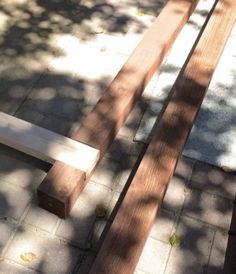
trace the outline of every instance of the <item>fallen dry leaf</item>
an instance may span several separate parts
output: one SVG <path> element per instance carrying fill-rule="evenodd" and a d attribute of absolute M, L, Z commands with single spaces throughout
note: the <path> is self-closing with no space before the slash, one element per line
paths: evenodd
<path fill-rule="evenodd" d="M 100 204 L 96 206 L 95 211 L 96 217 L 101 218 L 105 217 L 105 216 L 107 212 L 106 208 L 102 205 Z"/>
<path fill-rule="evenodd" d="M 170 237 L 169 241 L 170 243 L 173 247 L 179 247 L 181 243 L 181 239 L 178 235 L 174 234 Z"/>
<path fill-rule="evenodd" d="M 107 50 L 108 49 L 104 46 L 100 48 L 100 51 L 103 52 Z"/>
<path fill-rule="evenodd" d="M 104 33 L 104 29 L 101 27 L 97 27 L 94 32 L 97 34 L 99 34 Z"/>
<path fill-rule="evenodd" d="M 84 1 L 82 4 L 84 7 L 89 8 L 93 8 L 94 4 L 93 1 L 86 0 L 88 1 Z"/>
<path fill-rule="evenodd" d="M 128 29 L 129 31 L 128 27 L 124 27 L 122 31 L 124 32 L 122 33 L 128 33 Z"/>
<path fill-rule="evenodd" d="M 20 257 L 23 261 L 27 262 L 31 262 L 32 260 L 36 259 L 36 255 L 34 253 L 30 252 L 27 252 L 22 254 L 21 253 Z"/>
<path fill-rule="evenodd" d="M 226 166 L 222 166 L 223 171 L 227 172 L 231 172 L 232 171 L 230 167 Z"/>
<path fill-rule="evenodd" d="M 137 16 L 143 16 L 144 14 L 144 12 L 142 10 L 138 9 L 136 13 Z"/>

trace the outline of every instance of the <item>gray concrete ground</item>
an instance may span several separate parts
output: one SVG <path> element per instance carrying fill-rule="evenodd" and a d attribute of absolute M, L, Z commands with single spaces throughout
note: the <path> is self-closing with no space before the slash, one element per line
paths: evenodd
<path fill-rule="evenodd" d="M 141 37 L 144 31 L 154 19 L 154 15 L 161 6 L 160 2 L 152 1 L 143 1 L 138 6 L 136 1 L 64 1 L 15 0 L 10 2 L 5 0 L 0 3 L 1 10 L 0 29 L 2 33 L 0 40 L 1 63 L 0 68 L 0 110 L 54 131 L 68 136 L 79 127 L 81 120 L 91 109 Z M 35 191 L 51 166 L 36 159 L 1 145 L 0 154 L 0 273 L 87 274 L 95 257 L 107 227 L 113 218 L 111 214 L 136 160 L 144 145 L 132 142 L 145 108 L 145 99 L 135 108 L 80 197 L 67 220 L 62 220 L 37 206 Z M 219 169 L 187 158 L 181 158 L 166 195 L 162 208 L 148 239 L 135 273 L 163 274 L 222 273 L 235 195 L 235 176 Z M 180 247 L 174 247 L 168 242 L 174 232 L 181 240 Z M 108 214 L 102 218 L 97 216 L 95 211 L 98 205 L 105 207 Z"/>

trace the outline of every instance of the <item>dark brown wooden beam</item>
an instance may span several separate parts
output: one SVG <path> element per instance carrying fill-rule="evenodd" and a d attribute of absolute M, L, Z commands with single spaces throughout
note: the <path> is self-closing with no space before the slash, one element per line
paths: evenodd
<path fill-rule="evenodd" d="M 153 74 L 159 67 L 165 55 L 173 43 L 176 37 L 188 19 L 197 4 L 198 0 L 169 0 L 151 27 L 146 32 L 142 40 L 136 48 L 106 91 L 102 96 L 92 111 L 83 122 L 80 128 L 72 138 L 95 148 L 99 150 L 100 154 L 97 164 L 101 159 L 111 143 L 114 139 L 118 131 L 125 121 L 128 115 L 141 95 L 145 87 Z M 44 180 L 39 187 L 37 192 L 40 206 L 54 213 L 63 218 L 67 216 L 74 202 L 88 181 L 93 171 L 86 174 L 79 170 L 72 170 L 73 176 L 68 178 L 72 168 L 64 164 L 56 162 Z M 57 207 L 60 203 L 60 209 Z"/>
<path fill-rule="evenodd" d="M 181 72 L 171 91 L 171 96 L 168 103 L 158 124 L 156 124 L 153 137 L 141 162 L 135 174 L 122 203 L 108 232 L 90 272 L 90 274 L 120 274 L 133 273 L 135 269 L 150 231 L 162 202 L 167 189 L 168 184 L 174 172 L 177 163 L 201 105 L 215 69 L 235 21 L 236 17 L 236 0 L 219 0 L 206 26 L 202 35 L 189 60 Z"/>

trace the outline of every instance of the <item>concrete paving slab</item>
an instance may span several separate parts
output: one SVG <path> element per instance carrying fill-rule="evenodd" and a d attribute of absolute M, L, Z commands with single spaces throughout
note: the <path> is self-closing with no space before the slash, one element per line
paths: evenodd
<path fill-rule="evenodd" d="M 74 124 L 73 121 L 71 121 L 64 117 L 60 116 L 60 113 L 58 114 L 49 113 L 49 114 L 41 112 L 34 103 L 30 100 L 28 100 L 26 104 L 25 102 L 22 107 L 18 110 L 15 116 L 21 119 L 32 123 L 36 125 L 50 130 L 62 135 L 67 135 L 70 131 Z"/>
<path fill-rule="evenodd" d="M 187 186 L 189 182 L 192 173 L 192 169 L 195 162 L 186 158 L 182 157 L 179 161 L 176 168 L 174 175 L 171 180 L 170 182 L 163 201 L 163 208 L 171 211 L 177 213 L 182 209 L 185 197 L 185 189 Z"/>
<path fill-rule="evenodd" d="M 147 272 L 141 271 L 143 270 L 136 269 L 134 273 L 135 274 L 145 274 Z"/>
<path fill-rule="evenodd" d="M 142 117 L 146 107 L 145 99 L 144 101 L 141 97 L 141 101 L 137 102 L 137 103 L 134 108 L 129 115 L 125 123 L 121 129 L 120 129 L 118 134 L 123 137 L 128 139 L 133 140 L 134 138 L 140 123 L 140 121 Z"/>
<path fill-rule="evenodd" d="M 116 191 L 120 193 L 124 190 L 124 188 L 126 185 L 128 179 L 131 173 L 132 169 L 132 167 L 126 167 L 128 168 L 123 168 L 119 171 L 119 175 L 117 177 L 116 183 L 115 185 L 115 189 L 114 187 L 115 191 Z"/>
<path fill-rule="evenodd" d="M 203 25 L 206 18 L 207 14 L 210 10 L 214 2 L 213 0 L 208 0 L 206 1 L 200 1 L 196 8 L 194 12 L 190 17 L 189 21 L 184 27 L 177 38 L 173 46 L 166 57 L 157 73 L 158 76 L 154 76 L 155 80 L 155 84 L 150 97 L 150 102 L 148 106 L 134 140 L 148 142 L 151 136 L 150 137 L 151 130 L 157 118 L 160 113 L 164 103 L 167 98 L 170 91 L 191 49 Z"/>
<path fill-rule="evenodd" d="M 30 93 L 32 88 L 36 83 L 40 77 L 40 74 L 36 74 L 34 75 L 29 75 L 25 78 L 21 79 L 21 78 L 17 79 L 17 77 L 5 77 L 1 76 L 0 79 L 0 94 L 1 98 L 0 105 L 0 111 L 13 115 L 21 105 L 27 97 L 29 93 Z"/>
<path fill-rule="evenodd" d="M 210 254 L 212 243 L 213 241 L 214 231 L 207 226 L 195 220 L 187 218 L 181 218 L 177 228 L 176 234 L 181 238 L 181 243 L 180 247 L 172 247 L 165 272 L 165 274 L 181 274 L 185 273 L 192 274 L 202 274 L 206 273 L 208 263 L 208 259 Z"/>
<path fill-rule="evenodd" d="M 127 56 L 109 51 L 105 46 L 105 45 L 100 48 L 90 47 L 80 42 L 80 40 L 73 36 L 66 35 L 64 36 L 60 36 L 58 44 L 62 44 L 64 52 L 63 56 L 58 57 L 52 60 L 49 66 L 50 71 L 55 73 L 62 74 L 70 76 L 74 76 L 92 80 L 103 79 L 112 79 L 118 72 L 126 61 Z M 102 64 L 100 66 L 97 64 Z"/>
<path fill-rule="evenodd" d="M 218 166 L 226 166 L 232 169 L 236 169 L 235 160 L 235 148 L 234 139 L 235 134 L 234 123 L 235 119 L 234 114 L 235 101 L 234 88 L 235 71 L 236 67 L 233 55 L 235 42 L 235 37 L 233 32 L 225 48 L 224 52 L 215 72 L 202 106 L 183 153 L 186 156 L 190 157 Z M 154 90 L 155 95 L 151 101 L 150 106 L 146 112 L 142 120 L 141 125 L 136 135 L 135 139 L 141 141 L 147 142 L 150 136 L 151 129 L 159 114 L 173 84 L 192 44 L 184 42 L 189 39 L 194 41 L 199 30 L 204 21 L 207 12 L 210 8 L 214 1 L 203 1 L 199 3 L 200 9 L 196 11 L 190 19 L 189 23 L 178 38 L 166 61 L 161 68 L 159 77 L 156 84 L 156 91 Z"/>
<path fill-rule="evenodd" d="M 224 268 L 225 273 L 232 273 L 232 274 L 236 272 L 236 266 L 234 258 L 235 258 L 236 250 L 236 233 L 235 235 L 236 227 L 236 204 L 235 202 L 234 206 L 232 219 L 229 232 L 228 233 L 228 239 L 225 257 L 225 261 Z"/>
<path fill-rule="evenodd" d="M 76 274 L 88 274 L 93 262 L 94 262 L 95 258 L 96 258 L 96 254 L 91 252 L 86 252 L 81 262 L 80 266 L 76 272 L 75 270 Z"/>
<path fill-rule="evenodd" d="M 70 131 L 72 126 L 74 125 L 73 121 L 70 121 L 66 118 L 62 119 L 64 118 L 54 115 L 47 115 L 44 119 L 41 125 L 42 127 L 52 131 L 61 135 L 67 136 L 69 131 Z"/>
<path fill-rule="evenodd" d="M 81 26 L 84 31 L 79 30 L 75 28 L 75 32 L 82 39 L 89 37 L 89 34 L 96 33 L 106 33 L 117 36 L 125 35 L 131 26 L 139 32 L 143 32 L 147 25 L 148 21 L 152 20 L 158 13 L 158 9 L 161 5 L 162 1 L 151 2 L 145 5 L 144 5 L 142 1 L 142 6 L 135 1 L 118 1 L 120 2 L 112 0 L 108 1 L 100 1 L 99 4 L 91 4 L 91 1 L 82 1 L 80 7 L 77 12 L 77 16 L 80 15 L 80 17 L 87 19 L 82 22 Z M 142 8 L 142 14 L 138 15 L 139 8 Z M 87 33 L 83 33 L 86 29 Z"/>
<path fill-rule="evenodd" d="M 39 229 L 40 229 L 49 233 L 52 233 L 59 219 L 57 216 L 39 207 L 37 204 L 33 203 L 32 203 L 24 219 L 23 220 L 23 224 L 29 225 L 38 230 Z"/>
<path fill-rule="evenodd" d="M 202 192 L 196 189 L 190 189 L 186 196 L 184 204 L 183 214 L 211 225 L 221 228 L 225 229 L 226 231 L 229 229 L 232 216 L 233 202 L 227 199 L 214 195 L 204 192 Z"/>
<path fill-rule="evenodd" d="M 161 209 L 154 224 L 150 233 L 150 237 L 168 243 L 173 231 L 175 225 L 176 219 L 177 219 L 175 214 L 172 212 L 162 209 Z"/>
<path fill-rule="evenodd" d="M 106 158 L 103 158 L 96 169 L 92 177 L 91 176 L 91 181 L 101 184 L 111 189 L 114 189 L 118 178 L 117 177 L 116 170 L 117 172 L 117 163 Z"/>
<path fill-rule="evenodd" d="M 0 241 L 0 254 L 1 254 L 4 248 L 12 234 L 13 234 L 14 230 L 14 226 L 7 222 L 3 219 L 1 217 L 0 222 L 0 236 L 1 234 Z M 1 261 L 0 259 L 0 263 L 1 265 Z"/>
<path fill-rule="evenodd" d="M 71 272 L 82 255 L 82 251 L 78 249 L 61 243 L 53 239 L 45 237 L 39 234 L 33 233 L 29 231 L 23 230 L 19 230 L 16 234 L 9 247 L 5 255 L 6 258 L 19 264 L 30 268 L 37 271 L 40 271 L 47 274 L 67 274 Z M 33 253 L 32 260 L 27 261 L 22 259 L 22 255 L 26 253 Z"/>
<path fill-rule="evenodd" d="M 193 169 L 193 173 L 190 182 L 190 186 L 212 194 L 227 198 L 227 199 L 234 200 L 235 198 L 236 191 L 235 187 L 236 179 L 235 175 L 232 174 L 228 172 L 224 172 L 222 169 L 200 162 L 196 162 L 196 163 Z"/>
<path fill-rule="evenodd" d="M 120 197 L 121 192 L 113 192 L 112 198 L 107 208 L 107 214 L 105 219 L 109 221 L 110 222 L 112 222 L 115 216 L 115 212 L 114 210 L 116 206 L 117 208 L 118 204 L 117 203 Z"/>
<path fill-rule="evenodd" d="M 28 268 L 23 267 L 11 262 L 1 261 L 0 264 L 0 273 L 18 274 L 39 274 L 39 272 L 37 272 Z"/>
<path fill-rule="evenodd" d="M 107 228 L 106 226 L 110 224 L 103 218 L 98 218 L 95 223 L 94 226 L 93 232 L 92 233 L 90 242 L 91 244 L 91 249 L 92 251 L 97 253 L 98 252 L 101 245 L 104 240 L 105 234 L 107 230 Z"/>
<path fill-rule="evenodd" d="M 137 45 L 140 40 L 140 38 L 134 39 L 134 37 L 128 34 L 126 36 L 126 34 L 118 36 L 116 34 L 116 36 L 104 33 L 100 33 L 102 34 L 97 34 L 95 37 L 96 40 L 91 42 L 87 42 L 86 45 L 89 45 L 101 49 L 104 47 L 110 52 L 114 52 L 126 56 L 127 59 L 129 55 L 130 55 Z"/>
<path fill-rule="evenodd" d="M 226 249 L 227 248 L 228 234 L 224 233 L 220 231 L 216 231 L 214 238 L 212 249 L 209 261 L 207 272 L 207 274 L 220 274 L 224 273 L 224 265 Z"/>
<path fill-rule="evenodd" d="M 235 135 L 235 105 L 236 99 L 235 85 L 236 63 L 236 58 L 229 54 L 227 48 L 230 46 L 227 46 L 215 72 L 207 93 L 206 97 L 203 102 L 201 109 L 198 115 L 189 139 L 185 147 L 184 155 L 191 157 L 216 166 L 224 167 L 225 166 L 232 170 L 236 170 L 235 158 L 236 154 Z M 230 38 L 228 44 L 235 43 L 236 39 Z"/>
<path fill-rule="evenodd" d="M 3 217 L 9 217 L 14 219 L 18 221 L 21 217 L 32 198 L 32 194 L 28 191 L 19 187 L 17 187 L 13 185 L 8 182 L 1 180 L 0 183 L 0 216 Z"/>
<path fill-rule="evenodd" d="M 128 158 L 127 161 L 131 160 L 132 157 L 137 157 L 142 150 L 144 145 L 134 142 L 131 140 L 122 136 L 123 135 L 118 134 L 112 143 L 108 151 L 108 155 L 106 155 L 107 158 L 112 159 L 122 164 L 122 160 L 126 160 L 123 158 L 127 157 Z"/>
<path fill-rule="evenodd" d="M 161 6 L 161 1 L 147 0 L 141 2 L 122 0 L 118 2 L 114 0 L 94 2 L 90 1 L 82 1 L 58 2 L 56 6 L 52 2 L 12 1 L 3 0 L 0 5 L 4 14 L 8 13 L 14 18 L 10 21 L 14 26 L 14 32 L 11 28 L 4 47 L 4 79 L 7 90 L 6 97 L 2 92 L 4 110 L 13 112 L 31 122 L 66 135 L 70 126 L 72 131 L 79 127 L 80 121 L 91 109 L 132 50 L 140 40 L 144 31 L 151 23 Z M 16 273 L 32 273 L 38 271 L 45 274 L 64 273 L 71 273 L 73 269 L 80 274 L 87 273 L 96 255 L 90 250 L 95 248 L 106 223 L 115 204 L 124 186 L 142 145 L 133 144 L 132 140 L 143 108 L 139 106 L 120 132 L 120 136 L 114 143 L 98 170 L 85 190 L 68 220 L 58 221 L 57 217 L 37 207 L 33 201 L 21 224 L 6 253 L 7 259 L 0 266 L 0 271 Z M 193 162 L 181 163 L 165 199 L 165 206 L 173 211 L 162 210 L 148 240 L 136 273 L 163 274 L 171 247 L 167 240 L 175 227 L 175 220 L 183 205 L 186 187 L 191 176 Z M 46 167 L 33 158 L 16 153 L 9 153 L 7 149 L 5 154 L 0 156 L 0 180 L 12 186 L 12 190 L 6 191 L 0 202 L 5 203 L 3 207 L 13 212 L 9 215 L 22 216 L 18 211 L 25 206 L 18 206 L 19 201 L 25 197 L 15 189 L 23 189 L 30 196 L 45 175 L 48 167 Z M 195 273 L 195 257 L 203 266 L 209 257 L 209 248 L 212 237 L 212 231 L 198 220 L 190 220 L 177 228 L 188 235 L 188 244 L 184 243 L 183 256 L 174 256 L 181 269 L 188 273 Z M 17 223 L 9 218 L 8 222 L 12 222 L 9 229 L 1 219 L 0 225 L 0 246 L 4 246 Z M 105 218 L 97 219 L 94 212 L 98 203 L 103 203 L 108 212 Z M 223 239 L 215 235 L 216 254 L 212 248 L 210 260 L 213 266 L 218 268 L 216 261 L 219 255 L 217 241 Z M 19 256 L 26 252 L 33 252 L 36 256 L 32 262 L 23 262 Z M 4 15 L 0 21 L 0 29 L 8 28 L 9 18 Z M 231 179 L 227 179 L 229 186 L 223 188 L 227 199 L 232 187 Z M 31 78 L 40 76 L 43 71 L 44 75 L 35 85 L 31 84 Z M 24 83 L 29 96 L 22 105 L 22 98 L 25 98 Z M 171 254 L 170 269 L 176 269 Z M 88 252 L 81 251 L 75 246 L 84 247 Z M 165 66 L 167 71 L 173 71 L 172 67 Z M 149 86 L 148 97 L 153 89 Z M 176 274 L 182 274 L 183 272 L 170 272 Z M 1 38 L 0 49 L 3 49 Z M 26 14 L 32 14 L 29 19 Z M 199 14 L 200 20 L 204 14 Z M 197 27 L 192 20 L 192 26 Z M 16 78 L 6 78 L 12 75 Z M 197 178 L 192 184 L 197 184 Z M 187 218 L 181 218 L 182 223 Z M 210 190 L 204 187 L 204 191 Z"/>
<path fill-rule="evenodd" d="M 55 97 L 49 100 L 42 100 L 38 99 L 32 100 L 27 100 L 22 106 L 22 108 L 27 109 L 31 109 L 36 110 L 41 113 L 45 116 L 53 116 L 53 115 L 64 118 L 65 119 L 72 120 L 78 118 L 76 117 L 81 117 L 82 114 L 80 108 L 82 105 L 80 101 L 76 100 L 72 100 L 64 98 L 60 98 L 55 96 Z M 55 88 L 57 87 L 52 87 Z"/>
<path fill-rule="evenodd" d="M 43 179 L 46 175 L 46 171 L 48 170 L 49 166 L 43 162 L 37 159 L 24 154 L 20 152 L 3 145 L 0 145 L 0 152 L 1 150 L 0 159 L 0 181 L 4 181 L 16 186 L 16 187 L 20 187 L 26 189 L 30 191 L 34 190 Z"/>
<path fill-rule="evenodd" d="M 107 187 L 97 184 L 93 182 L 89 182 L 82 193 L 80 197 L 77 201 L 72 210 L 68 219 L 62 220 L 56 232 L 56 236 L 69 241 L 77 243 L 81 247 L 87 249 L 89 245 L 88 241 L 93 231 L 95 222 L 97 218 L 95 211 L 97 205 L 102 205 L 107 208 L 111 198 L 111 191 Z"/>
<path fill-rule="evenodd" d="M 142 271 L 146 273 L 153 274 L 155 273 L 162 274 L 164 270 L 168 257 L 168 256 L 170 249 L 170 245 L 157 240 L 151 239 L 153 238 L 148 238 L 137 266 L 136 269 Z"/>
<path fill-rule="evenodd" d="M 121 135 L 117 135 L 115 139 L 111 145 L 105 157 L 106 160 L 107 158 L 107 163 L 109 163 L 109 166 L 114 168 L 115 175 L 113 179 L 113 190 L 120 192 L 122 191 L 126 183 L 132 169 L 136 161 L 138 156 L 141 152 L 143 148 L 143 144 L 136 143 L 129 139 L 125 138 Z"/>
<path fill-rule="evenodd" d="M 120 193 L 123 191 L 125 186 L 126 186 L 128 178 L 129 178 L 134 165 L 136 161 L 136 157 L 129 155 L 129 159 L 128 157 L 124 157 L 122 161 L 117 164 L 116 175 L 116 179 L 115 181 L 113 190 Z"/>
<path fill-rule="evenodd" d="M 21 119 L 32 123 L 33 124 L 38 125 L 38 126 L 42 124 L 45 118 L 45 116 L 42 112 L 41 114 L 32 103 L 31 101 L 27 101 L 27 104 L 25 101 L 24 103 L 17 111 L 14 116 Z"/>

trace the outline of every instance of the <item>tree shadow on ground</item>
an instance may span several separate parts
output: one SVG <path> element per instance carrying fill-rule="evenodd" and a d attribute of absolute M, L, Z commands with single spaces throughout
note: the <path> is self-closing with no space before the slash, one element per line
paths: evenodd
<path fill-rule="evenodd" d="M 215 262 L 210 262 L 211 250 L 215 235 L 217 231 L 216 227 L 222 224 L 208 224 L 208 220 L 203 221 L 200 225 L 200 230 L 198 223 L 194 224 L 194 220 L 190 221 L 183 216 L 181 219 L 182 223 L 179 224 L 185 227 L 184 228 L 181 233 L 182 238 L 185 240 L 181 248 L 183 252 L 180 264 L 181 264 L 181 268 L 178 273 L 211 273 L 212 269 L 216 273 L 222 273 L 222 264 L 217 266 L 214 265 Z M 136 218 L 135 214 L 132 215 L 133 211 L 127 209 L 127 211 L 122 210 L 123 217 L 129 223 L 129 229 L 122 235 L 119 233 L 121 228 L 117 224 L 112 231 L 112 226 L 110 229 L 110 239 L 118 239 L 118 234 L 120 240 L 123 244 L 124 252 L 121 252 L 114 249 L 109 250 L 110 254 L 106 253 L 108 260 L 112 257 L 111 252 L 115 253 L 113 259 L 127 264 L 134 259 L 129 256 L 141 240 L 138 234 L 138 232 L 141 226 L 146 226 L 140 220 Z M 175 94 L 172 104 L 173 110 L 176 102 L 184 107 L 188 105 L 189 112 L 191 113 L 190 109 L 198 106 L 202 102 L 197 96 L 203 96 L 209 84 L 206 79 L 208 78 L 208 72 L 199 75 L 197 80 L 194 75 L 184 81 L 179 82 L 173 89 L 173 93 L 178 88 L 185 89 L 185 96 L 183 100 L 179 94 Z M 176 144 L 178 146 L 183 135 L 182 130 L 188 126 L 191 120 L 185 117 L 176 111 L 173 120 L 169 119 L 164 120 L 166 128 L 170 128 L 174 126 L 176 130 L 175 135 L 173 131 L 167 136 L 160 133 L 160 143 L 166 144 L 169 150 L 167 151 L 176 151 Z M 214 206 L 217 211 L 221 212 L 222 216 L 225 215 L 232 210 L 232 198 L 227 196 L 227 202 L 231 207 L 223 207 L 219 195 L 218 199 Z M 150 196 L 139 198 L 141 199 L 135 201 L 140 208 L 149 203 L 160 203 L 159 197 L 152 196 L 150 192 Z M 198 206 L 194 209 L 198 215 L 207 208 L 202 204 L 198 204 L 199 199 L 190 201 L 190 204 L 196 205 Z M 187 92 L 188 88 L 192 86 L 193 84 L 195 93 L 192 95 Z M 235 126 L 235 119 L 228 124 L 227 123 L 226 129 Z M 224 255 L 224 250 L 220 248 L 220 261 Z M 129 180 L 131 183 L 135 173 L 135 170 L 133 175 L 131 174 Z M 219 184 L 224 184 L 223 175 Z M 227 232 L 228 226 L 223 228 L 225 234 Z M 106 258 L 102 258 L 104 265 L 106 265 Z M 180 90 L 180 94 L 184 94 L 184 90 Z M 163 166 L 163 168 L 168 170 L 168 166 Z M 199 260 L 196 265 L 196 256 Z M 189 132 L 185 134 L 187 138 Z M 175 126 L 179 124 L 179 128 Z M 150 154 L 150 158 L 154 157 Z M 128 182 L 126 186 L 128 190 Z"/>
<path fill-rule="evenodd" d="M 47 70 L 47 58 L 64 55 L 55 45 L 51 45 L 51 33 L 66 34 L 72 30 L 73 34 L 78 36 L 80 40 L 92 40 L 94 33 L 98 32 L 97 27 L 105 28 L 107 32 L 119 34 L 125 32 L 127 26 L 133 18 L 125 14 L 114 17 L 114 7 L 101 1 L 91 8 L 83 4 L 78 6 L 78 2 L 72 0 L 67 4 L 56 1 L 32 1 L 27 3 L 23 1 L 24 5 L 17 5 L 17 9 L 1 4 L 5 19 L 8 15 L 12 20 L 6 19 L 8 29 L 2 38 L 2 51 L 3 68 L 1 76 L 5 87 L 9 87 L 8 91 L 4 88 L 1 93 L 1 97 L 6 98 L 3 108 L 10 102 L 18 102 L 10 105 L 6 112 L 15 114 L 19 117 L 62 134 L 70 134 L 71 127 L 77 127 L 80 122 L 78 115 L 82 118 L 91 108 L 94 102 L 87 102 L 86 94 L 91 82 L 84 79 L 77 79 L 61 73 L 56 75 Z M 9 156 L 11 150 L 2 147 L 3 155 L 1 167 L 1 181 L 16 185 L 22 183 L 20 188 L 26 190 L 32 198 L 32 188 L 35 189 L 50 167 L 30 157 L 19 153 Z M 90 223 L 86 229 L 82 239 L 90 242 L 94 225 L 98 219 L 94 213 L 94 206 L 85 216 L 76 213 L 67 222 L 71 228 L 71 235 L 66 239 L 55 236 L 56 240 L 65 241 L 68 246 L 77 248 L 68 250 L 67 258 L 75 258 L 75 251 L 79 254 L 77 260 L 71 262 L 77 273 L 79 265 L 87 253 L 91 254 L 95 250 L 76 240 L 82 228 L 76 229 L 79 224 Z M 117 144 L 120 156 L 116 158 L 118 153 L 114 152 L 108 155 L 108 169 L 115 169 L 114 174 L 117 172 L 117 163 L 121 161 L 123 165 L 118 166 L 118 170 L 120 173 L 130 165 L 132 160 L 127 159 L 127 146 L 124 141 L 118 139 Z M 38 228 L 32 224 L 30 228 L 24 225 L 24 218 L 20 221 L 10 217 L 7 221 L 14 224 L 23 237 L 24 231 L 30 229 L 34 231 Z M 92 89 L 98 88 L 98 94 L 104 90 L 108 82 L 107 78 L 92 82 Z M 2 200 L 3 216 L 8 218 L 11 206 L 5 195 L 3 194 Z M 47 254 L 43 254 L 37 269 L 47 273 Z M 134 21 L 137 30 L 141 32 L 143 27 L 142 23 Z M 57 219 L 54 229 L 58 228 L 65 222 Z M 104 195 L 100 195 L 96 203 L 104 202 Z M 87 204 L 93 197 L 86 194 Z M 11 164 L 3 166 L 6 161 L 5 155 Z M 30 203 L 34 204 L 35 200 L 28 200 L 28 211 Z M 11 176 L 14 172 L 17 180 L 13 181 Z M 78 211 L 83 212 L 83 207 L 79 205 Z M 94 18 L 95 26 L 90 25 Z M 20 161 L 14 164 L 15 157 Z M 112 181 L 116 179 L 116 175 L 112 176 Z M 103 25 L 103 18 L 107 19 Z M 30 59 L 34 61 L 24 63 Z M 50 238 L 50 231 L 46 238 Z M 23 173 L 24 180 L 20 179 Z M 52 78 L 49 82 L 44 80 Z M 54 245 L 49 244 L 53 250 Z M 140 7 L 145 10 L 145 5 Z M 200 252 L 199 246 L 195 247 Z M 63 89 L 66 93 L 60 93 Z M 20 100 L 21 108 L 18 108 Z M 66 11 L 69 6 L 70 12 Z M 35 172 L 35 168 L 40 171 Z M 63 126 L 68 123 L 68 126 Z"/>
<path fill-rule="evenodd" d="M 1 65 L 0 69 L 1 91 L 0 95 L 1 99 L 0 110 L 61 134 L 70 136 L 76 131 L 85 115 L 89 112 L 109 83 L 115 75 L 107 73 L 103 76 L 91 79 L 71 73 L 58 72 L 50 67 L 50 61 L 64 57 L 67 53 L 65 47 L 57 45 L 57 37 L 71 36 L 83 43 L 92 42 L 101 33 L 123 36 L 130 30 L 135 34 L 142 34 L 148 24 L 141 19 L 145 16 L 137 16 L 136 12 L 138 8 L 136 2 L 128 3 L 120 1 L 119 3 L 110 3 L 106 1 L 68 1 L 64 2 L 56 1 L 15 1 L 0 1 L 1 19 L 0 30 L 2 34 L 0 39 Z M 45 254 L 40 254 L 35 266 L 24 263 L 20 258 L 20 252 L 12 255 L 8 253 L 7 257 L 24 266 L 36 269 L 45 273 L 53 273 L 54 269 L 49 270 L 49 260 L 54 261 L 50 254 L 54 254 L 60 260 L 59 250 L 60 246 L 54 243 L 63 242 L 67 249 L 62 255 L 66 260 L 65 267 L 70 264 L 69 270 L 80 263 L 84 252 L 88 250 L 87 241 L 90 237 L 96 218 L 93 207 L 87 214 L 77 215 L 77 210 L 66 223 L 71 231 L 71 235 L 67 238 L 58 236 L 52 237 L 52 230 L 45 229 L 48 223 L 52 223 L 54 228 L 64 222 L 53 215 L 41 209 L 35 210 L 36 202 L 34 191 L 45 176 L 51 166 L 31 157 L 1 145 L 0 173 L 1 187 L 1 222 L 12 225 L 14 231 L 9 234 L 9 240 L 17 244 L 20 238 L 24 241 L 20 243 L 22 252 L 32 252 L 38 238 L 39 242 L 44 238 L 49 243 L 47 248 L 41 242 L 40 247 Z M 144 14 L 152 11 L 150 4 L 141 7 Z M 120 153 L 125 148 L 126 144 L 116 141 Z M 120 160 L 109 161 L 109 169 L 117 168 L 114 163 Z M 100 196 L 96 199 L 96 203 L 103 202 L 104 197 Z M 95 197 L 85 194 L 88 203 Z M 78 204 L 78 212 L 84 212 L 83 208 Z M 132 120 L 125 127 L 133 126 Z M 36 217 L 36 223 L 32 220 L 29 216 Z M 158 3 L 155 14 L 159 11 L 160 7 Z M 119 167 L 120 172 L 128 166 Z M 18 197 L 13 196 L 16 190 Z M 3 250 L 3 257 L 7 251 Z M 62 268 L 60 271 L 68 272 Z M 70 63 L 67 67 L 70 71 Z M 130 160 L 126 159 L 127 165 Z M 22 131 L 23 135 L 28 133 Z"/>

